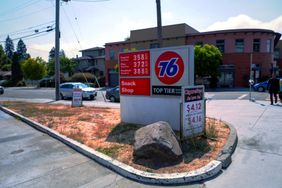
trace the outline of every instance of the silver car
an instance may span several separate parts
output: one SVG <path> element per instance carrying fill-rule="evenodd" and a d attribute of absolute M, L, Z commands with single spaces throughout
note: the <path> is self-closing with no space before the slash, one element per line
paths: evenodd
<path fill-rule="evenodd" d="M 89 87 L 86 85 L 80 82 L 67 82 L 60 85 L 60 93 L 61 99 L 72 98 L 74 88 L 78 88 L 82 89 L 82 94 L 83 98 L 90 99 L 90 100 L 94 100 L 97 95 L 97 90 L 96 92 L 95 88 Z"/>

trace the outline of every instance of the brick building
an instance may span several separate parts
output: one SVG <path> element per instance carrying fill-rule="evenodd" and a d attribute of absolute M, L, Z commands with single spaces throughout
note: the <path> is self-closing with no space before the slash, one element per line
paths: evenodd
<path fill-rule="evenodd" d="M 256 82 L 264 79 L 269 76 L 273 68 L 279 69 L 280 61 L 274 62 L 274 48 L 276 53 L 280 50 L 275 48 L 278 45 L 281 34 L 270 30 L 262 29 L 238 29 L 217 31 L 205 32 L 200 32 L 186 24 L 177 24 L 175 25 L 163 26 L 163 47 L 168 47 L 186 45 L 197 45 L 211 44 L 218 47 L 223 56 L 223 64 L 220 68 L 221 74 L 218 85 L 220 87 L 243 87 L 247 86 L 250 75 L 250 67 L 252 67 L 252 76 Z M 122 52 L 148 49 L 159 47 L 157 39 L 157 28 L 149 28 L 145 29 L 135 30 L 131 31 L 129 40 L 125 41 L 109 43 L 105 44 L 106 76 L 106 84 L 110 86 L 117 85 L 117 73 L 114 69 L 118 61 L 118 53 Z"/>

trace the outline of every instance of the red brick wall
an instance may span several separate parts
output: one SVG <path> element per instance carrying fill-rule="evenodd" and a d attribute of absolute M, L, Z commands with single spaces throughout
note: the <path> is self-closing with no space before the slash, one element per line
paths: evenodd
<path fill-rule="evenodd" d="M 244 87 L 248 86 L 248 82 L 250 74 L 250 53 L 229 53 L 227 54 L 223 54 L 223 64 L 231 64 L 235 65 L 235 87 Z M 261 72 L 261 77 L 269 77 L 270 73 L 271 65 L 271 59 L 272 57 L 270 53 L 255 53 L 253 54 L 252 63 L 254 64 L 258 64 L 260 68 Z"/>

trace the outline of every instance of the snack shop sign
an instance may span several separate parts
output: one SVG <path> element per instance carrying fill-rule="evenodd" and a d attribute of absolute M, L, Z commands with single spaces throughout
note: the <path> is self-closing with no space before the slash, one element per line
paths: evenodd
<path fill-rule="evenodd" d="M 120 82 L 120 95 L 140 95 L 147 96 L 156 95 L 177 96 L 181 96 L 181 87 L 185 85 L 189 85 L 193 84 L 194 78 L 194 67 L 193 56 L 194 52 L 192 46 L 180 46 L 182 47 L 162 48 L 158 49 L 154 49 L 143 51 L 124 53 L 119 54 Z"/>

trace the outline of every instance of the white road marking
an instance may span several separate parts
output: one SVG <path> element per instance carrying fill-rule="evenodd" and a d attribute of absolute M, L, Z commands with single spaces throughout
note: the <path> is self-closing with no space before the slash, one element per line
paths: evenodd
<path fill-rule="evenodd" d="M 241 95 L 241 96 L 237 98 L 237 100 L 241 100 L 245 97 L 249 95 L 248 94 L 245 94 Z"/>

